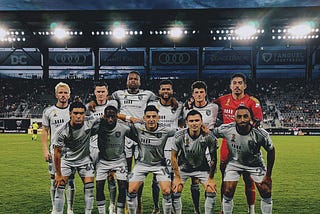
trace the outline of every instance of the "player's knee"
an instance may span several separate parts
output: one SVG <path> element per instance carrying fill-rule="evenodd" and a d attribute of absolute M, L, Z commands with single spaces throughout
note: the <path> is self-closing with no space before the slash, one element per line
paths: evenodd
<path fill-rule="evenodd" d="M 231 197 L 232 198 L 234 194 L 234 190 L 232 188 L 228 187 L 225 185 L 224 187 L 223 194 L 228 197 Z"/>
<path fill-rule="evenodd" d="M 172 199 L 175 200 L 181 198 L 181 192 L 176 192 L 178 193 L 172 193 Z"/>
<path fill-rule="evenodd" d="M 205 197 L 214 198 L 216 197 L 216 193 L 214 192 L 205 192 Z"/>
<path fill-rule="evenodd" d="M 130 201 L 134 200 L 137 196 L 137 193 L 129 192 L 128 191 L 127 196 L 128 200 Z"/>

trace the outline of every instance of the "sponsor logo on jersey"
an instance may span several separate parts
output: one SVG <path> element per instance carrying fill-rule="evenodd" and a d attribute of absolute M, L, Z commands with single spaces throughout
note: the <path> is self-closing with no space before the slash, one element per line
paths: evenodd
<path fill-rule="evenodd" d="M 230 104 L 230 98 L 228 98 L 225 104 L 225 106 L 229 106 Z"/>

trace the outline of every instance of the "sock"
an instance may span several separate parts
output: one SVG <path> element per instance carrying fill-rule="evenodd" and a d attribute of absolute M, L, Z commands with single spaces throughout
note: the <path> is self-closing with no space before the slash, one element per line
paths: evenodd
<path fill-rule="evenodd" d="M 271 197 L 269 198 L 261 198 L 261 210 L 262 214 L 271 214 L 272 212 L 272 199 Z"/>
<path fill-rule="evenodd" d="M 68 181 L 68 185 L 66 185 L 66 196 L 67 200 L 68 210 L 73 210 L 73 206 L 74 202 L 75 192 L 74 179 L 69 179 Z"/>
<path fill-rule="evenodd" d="M 50 181 L 50 194 L 52 205 L 52 210 L 55 210 L 55 204 L 54 202 L 56 189 L 55 186 L 55 181 L 56 180 L 52 179 Z"/>
<path fill-rule="evenodd" d="M 115 204 L 116 197 L 116 193 L 117 189 L 116 184 L 114 177 L 109 180 L 108 178 L 108 188 L 110 196 L 110 203 Z"/>
<path fill-rule="evenodd" d="M 127 201 L 129 214 L 136 214 L 137 212 L 137 203 L 138 205 L 137 198 L 137 194 L 135 193 L 128 193 L 127 196 Z"/>
<path fill-rule="evenodd" d="M 152 196 L 153 198 L 154 208 L 159 208 L 159 194 L 160 190 L 159 185 L 157 181 L 155 176 L 153 176 L 152 185 Z"/>
<path fill-rule="evenodd" d="M 85 201 L 85 213 L 91 213 L 91 212 L 93 208 L 94 198 L 93 191 L 94 187 L 94 183 L 92 182 L 88 182 L 90 183 L 85 183 L 84 186 L 84 193 L 85 197 L 84 195 Z"/>
<path fill-rule="evenodd" d="M 222 200 L 223 206 L 222 204 L 223 208 L 223 214 L 232 214 L 233 208 L 233 198 L 230 198 L 224 195 L 223 196 L 223 202 Z"/>
<path fill-rule="evenodd" d="M 173 199 L 172 203 L 173 209 L 175 214 L 181 214 L 182 212 L 182 206 L 181 197 L 181 193 L 173 193 L 172 196 L 172 201 Z"/>
<path fill-rule="evenodd" d="M 117 207 L 117 212 L 116 210 L 117 214 L 124 214 L 124 208 Z"/>
<path fill-rule="evenodd" d="M 106 206 L 105 205 L 106 201 L 104 200 L 102 201 L 98 201 L 96 202 L 97 204 L 99 214 L 106 214 Z"/>
<path fill-rule="evenodd" d="M 167 194 L 169 195 L 163 195 L 162 203 L 163 211 L 164 214 L 171 214 L 171 210 L 172 202 L 171 194 Z"/>
<path fill-rule="evenodd" d="M 142 209 L 142 194 L 144 186 L 144 184 L 143 182 L 139 189 L 137 195 L 138 211 L 139 213 Z"/>
<path fill-rule="evenodd" d="M 216 198 L 216 193 L 212 192 L 214 193 L 210 193 L 206 192 L 205 195 L 205 213 L 214 213 L 215 200 Z"/>
<path fill-rule="evenodd" d="M 60 186 L 56 189 L 54 202 L 55 204 L 55 213 L 57 214 L 61 214 L 63 213 L 64 203 L 65 200 L 64 197 L 65 186 Z"/>
<path fill-rule="evenodd" d="M 255 214 L 255 206 L 253 205 L 248 205 L 248 213 L 251 214 Z"/>
<path fill-rule="evenodd" d="M 201 202 L 199 202 L 200 198 L 200 189 L 199 184 L 192 184 L 190 187 L 190 189 L 191 193 L 194 206 L 195 210 L 195 211 L 200 213 L 199 203 Z"/>

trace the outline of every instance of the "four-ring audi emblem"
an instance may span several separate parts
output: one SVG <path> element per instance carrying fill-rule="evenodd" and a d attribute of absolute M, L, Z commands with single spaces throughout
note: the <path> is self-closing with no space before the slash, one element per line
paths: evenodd
<path fill-rule="evenodd" d="M 190 61 L 191 57 L 189 53 L 183 52 L 175 52 L 169 53 L 171 52 L 167 52 L 165 53 L 161 53 L 158 58 L 159 59 L 159 63 L 165 65 L 184 65 L 190 63 Z"/>
<path fill-rule="evenodd" d="M 86 57 L 88 57 L 84 54 L 76 53 L 59 53 L 54 55 L 54 60 L 56 64 L 63 65 L 69 64 L 70 65 L 84 65 L 86 62 Z"/>

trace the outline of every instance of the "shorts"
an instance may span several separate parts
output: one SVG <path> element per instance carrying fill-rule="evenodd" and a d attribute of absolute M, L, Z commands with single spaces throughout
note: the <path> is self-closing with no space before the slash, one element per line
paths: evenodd
<path fill-rule="evenodd" d="M 252 178 L 254 182 L 259 183 L 261 183 L 263 179 L 266 174 L 266 169 L 263 165 L 263 167 L 250 167 L 238 164 L 237 165 L 229 162 L 226 167 L 226 168 L 223 181 L 238 181 L 240 177 L 243 173 L 249 173 L 250 177 Z"/>
<path fill-rule="evenodd" d="M 223 138 L 220 150 L 220 162 L 222 162 L 226 163 L 228 160 L 229 152 L 226 139 L 224 138 Z"/>
<path fill-rule="evenodd" d="M 33 130 L 33 134 L 37 134 L 38 130 Z"/>
<path fill-rule="evenodd" d="M 171 160 L 171 156 L 172 146 L 174 142 L 175 138 L 173 137 L 171 137 L 167 139 L 166 144 L 164 150 L 164 155 L 167 167 L 170 173 L 173 172 L 172 167 Z"/>
<path fill-rule="evenodd" d="M 49 148 L 49 152 L 51 156 L 51 158 L 48 162 L 48 170 L 49 174 L 54 175 L 55 175 L 56 169 L 55 170 L 54 159 L 54 152 L 53 145 L 50 145 Z"/>
<path fill-rule="evenodd" d="M 127 164 L 125 159 L 119 159 L 121 160 L 113 161 L 109 161 L 101 160 L 97 163 L 96 168 L 96 180 L 106 180 L 110 172 L 114 171 L 115 173 L 116 171 L 116 177 L 118 180 L 122 180 L 127 181 L 128 171 L 128 169 Z"/>
<path fill-rule="evenodd" d="M 134 155 L 136 157 L 138 157 L 138 149 L 136 145 L 137 145 L 137 142 L 134 141 L 129 138 L 126 137 L 125 140 L 125 150 L 126 158 L 130 158 Z"/>
<path fill-rule="evenodd" d="M 188 178 L 193 177 L 198 178 L 199 180 L 202 184 L 206 183 L 209 177 L 209 173 L 206 171 L 199 171 L 189 172 L 185 172 L 180 170 L 180 175 L 183 182 L 184 184 L 185 182 Z"/>
<path fill-rule="evenodd" d="M 77 171 L 79 175 L 81 178 L 88 177 L 94 177 L 94 168 L 92 162 L 87 163 L 82 165 L 76 166 L 74 166 L 71 164 L 62 160 L 61 161 L 61 170 L 62 176 L 66 176 L 68 177 L 73 174 Z"/>
<path fill-rule="evenodd" d="M 143 182 L 148 174 L 148 173 L 152 173 L 156 176 L 156 180 L 159 182 L 164 181 L 171 181 L 171 178 L 170 173 L 167 167 L 165 166 L 160 165 L 152 166 L 139 162 L 135 164 L 133 170 L 129 175 L 129 182 L 134 182 L 141 181 Z"/>
<path fill-rule="evenodd" d="M 97 162 L 98 162 L 99 154 L 99 148 L 94 146 L 91 146 L 90 144 L 90 157 L 94 166 L 96 166 Z"/>

